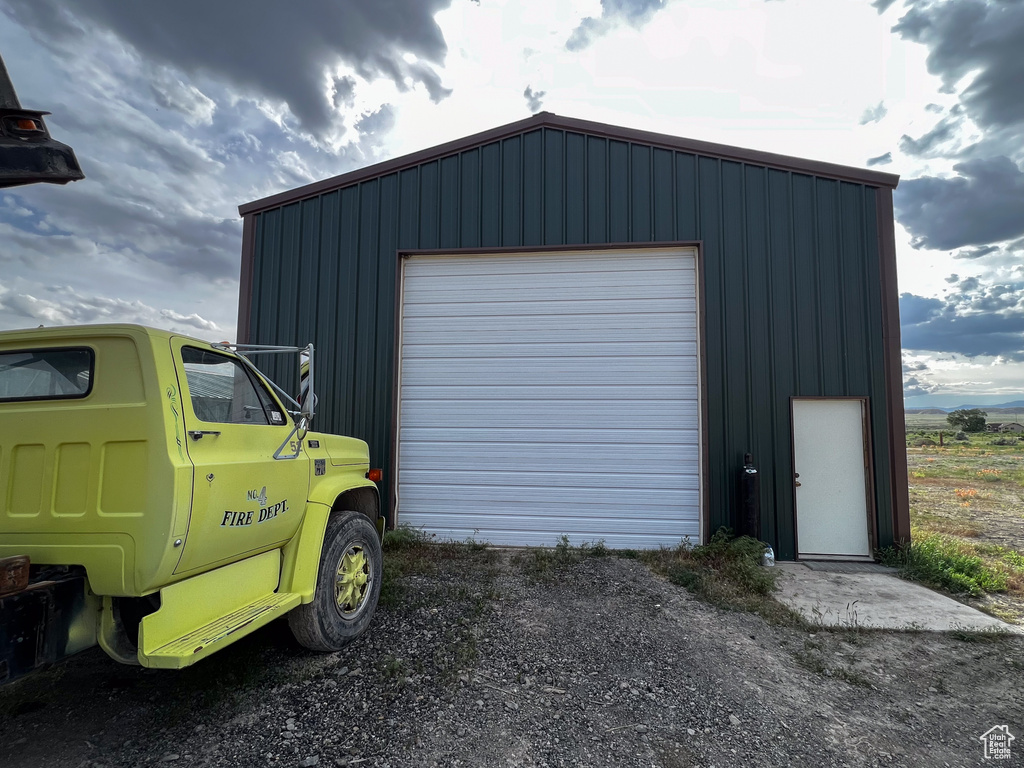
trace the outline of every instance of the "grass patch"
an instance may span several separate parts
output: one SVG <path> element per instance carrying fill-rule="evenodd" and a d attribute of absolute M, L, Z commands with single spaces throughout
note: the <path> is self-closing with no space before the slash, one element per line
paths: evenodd
<path fill-rule="evenodd" d="M 493 562 L 500 555 L 485 544 L 470 538 L 462 542 L 440 541 L 415 529 L 403 526 L 385 533 L 383 543 L 384 565 L 379 604 L 386 607 L 394 607 L 401 604 L 406 594 L 404 582 L 409 575 L 435 575 L 445 568 L 450 569 L 453 563 L 470 561 L 476 564 Z"/>
<path fill-rule="evenodd" d="M 540 580 L 551 580 L 560 569 L 581 562 L 589 558 L 613 556 L 621 553 L 607 547 L 602 540 L 594 543 L 584 542 L 577 546 L 572 545 L 567 535 L 563 534 L 554 548 L 533 548 L 516 554 L 513 558 L 514 563 L 524 568 L 530 578 Z M 632 550 L 627 550 L 623 556 L 635 559 L 640 555 Z"/>
<path fill-rule="evenodd" d="M 664 549 L 642 553 L 642 558 L 653 569 L 705 601 L 722 608 L 755 612 L 773 623 L 800 627 L 805 623 L 797 614 L 773 598 L 777 571 L 761 566 L 764 544 L 749 537 L 734 538 L 730 529 L 723 528 L 714 534 L 708 544 L 693 546 L 685 542 L 675 549 Z"/>
<path fill-rule="evenodd" d="M 793 655 L 794 660 L 801 666 L 814 673 L 822 676 L 841 680 L 851 685 L 869 688 L 873 687 L 869 679 L 862 673 L 850 667 L 841 665 L 829 665 L 817 649 L 810 649 L 806 648 L 802 651 L 796 651 Z"/>
<path fill-rule="evenodd" d="M 1006 592 L 1008 585 L 1006 573 L 990 566 L 975 552 L 975 548 L 946 536 L 938 534 L 928 534 L 915 538 L 910 545 L 901 549 L 889 548 L 881 552 L 881 562 L 885 565 L 898 568 L 901 577 L 953 594 L 977 597 L 987 593 Z"/>
<path fill-rule="evenodd" d="M 1009 637 L 1009 633 L 1003 629 L 997 628 L 971 629 L 961 627 L 950 630 L 949 635 L 954 638 L 963 642 L 970 643 L 996 643 L 1001 642 Z"/>

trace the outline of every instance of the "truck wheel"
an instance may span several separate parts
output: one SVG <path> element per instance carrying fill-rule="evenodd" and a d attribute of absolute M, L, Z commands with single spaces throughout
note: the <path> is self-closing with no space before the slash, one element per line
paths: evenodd
<path fill-rule="evenodd" d="M 299 606 L 288 613 L 289 624 L 293 634 L 300 644 L 309 649 L 326 652 L 336 651 L 360 635 L 368 626 L 374 614 L 380 590 L 382 574 L 382 550 L 376 529 L 366 516 L 354 511 L 332 513 L 326 527 L 313 602 Z"/>

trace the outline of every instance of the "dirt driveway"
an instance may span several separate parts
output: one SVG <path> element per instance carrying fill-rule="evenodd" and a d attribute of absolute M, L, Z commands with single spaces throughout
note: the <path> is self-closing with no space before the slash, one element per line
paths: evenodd
<path fill-rule="evenodd" d="M 704 605 L 631 558 L 591 557 L 570 565 L 541 568 L 532 556 L 463 546 L 429 550 L 403 562 L 399 580 L 391 579 L 369 635 L 336 655 L 305 654 L 276 624 L 182 673 L 154 672 L 117 665 L 98 652 L 85 653 L 64 666 L 0 693 L 0 766 L 396 766 L 955 766 L 984 764 L 980 735 L 1005 724 L 1024 746 L 1024 637 L 829 631 L 768 625 L 759 617 Z"/>

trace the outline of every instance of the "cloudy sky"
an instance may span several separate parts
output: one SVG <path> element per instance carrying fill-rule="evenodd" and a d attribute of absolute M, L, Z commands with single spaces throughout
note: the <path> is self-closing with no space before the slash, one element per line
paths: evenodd
<path fill-rule="evenodd" d="M 907 406 L 999 403 L 1024 395 L 1024 0 L 305 0 L 300 4 L 265 0 L 179 0 L 174 3 L 126 3 L 121 0 L 0 0 L 0 50 L 24 107 L 50 110 L 50 132 L 74 148 L 88 179 L 63 187 L 40 185 L 0 191 L 0 329 L 83 322 L 137 321 L 213 339 L 234 338 L 241 236 L 238 204 L 521 118 L 541 109 L 573 117 L 898 173 L 903 178 L 895 196 Z"/>

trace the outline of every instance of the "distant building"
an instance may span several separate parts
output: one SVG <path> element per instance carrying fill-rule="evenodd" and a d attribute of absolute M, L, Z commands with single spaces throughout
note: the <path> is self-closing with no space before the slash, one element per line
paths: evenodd
<path fill-rule="evenodd" d="M 1024 425 L 1017 423 L 1005 423 L 1007 424 L 1002 424 L 999 430 L 1000 432 L 1009 433 L 1019 433 L 1024 432 Z"/>

